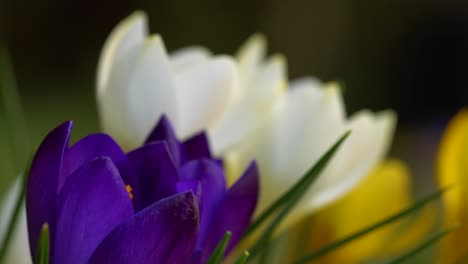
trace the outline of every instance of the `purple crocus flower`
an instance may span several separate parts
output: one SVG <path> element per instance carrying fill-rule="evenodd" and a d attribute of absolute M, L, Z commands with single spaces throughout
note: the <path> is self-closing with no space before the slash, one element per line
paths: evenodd
<path fill-rule="evenodd" d="M 71 121 L 62 124 L 49 133 L 40 146 L 32 163 L 27 190 L 26 203 L 30 248 L 32 255 L 36 254 L 38 238 L 43 224 L 48 222 L 50 230 L 50 262 L 64 264 L 101 263 L 204 263 L 227 231 L 231 231 L 232 235 L 227 252 L 237 244 L 248 226 L 257 202 L 258 192 L 258 176 L 256 163 L 252 162 L 237 182 L 227 190 L 220 160 L 215 159 L 211 156 L 206 135 L 200 134 L 182 143 L 178 141 L 168 120 L 163 117 L 143 146 L 126 154 L 112 138 L 105 134 L 91 134 L 68 148 L 72 125 Z"/>

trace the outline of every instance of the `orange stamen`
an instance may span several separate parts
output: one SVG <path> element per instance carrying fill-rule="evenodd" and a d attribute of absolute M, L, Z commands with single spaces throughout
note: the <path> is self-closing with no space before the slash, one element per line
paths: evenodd
<path fill-rule="evenodd" d="M 128 184 L 125 186 L 131 200 L 133 200 L 134 197 L 132 191 L 133 190 L 131 186 Z"/>

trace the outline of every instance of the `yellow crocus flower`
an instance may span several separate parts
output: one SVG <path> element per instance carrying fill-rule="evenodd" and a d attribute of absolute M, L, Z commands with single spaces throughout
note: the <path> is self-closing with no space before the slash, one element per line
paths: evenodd
<path fill-rule="evenodd" d="M 411 179 L 409 170 L 403 162 L 391 158 L 378 166 L 352 192 L 335 203 L 313 215 L 297 227 L 294 233 L 294 239 L 289 239 L 298 243 L 289 255 L 293 259 L 308 252 L 312 252 L 336 240 L 344 238 L 400 211 L 411 205 L 413 201 L 411 194 Z M 381 228 L 334 251 L 324 256 L 314 263 L 360 263 L 374 259 L 383 259 L 400 254 L 410 249 L 423 240 L 434 224 L 433 208 L 428 208 L 417 216 L 402 220 Z"/>
<path fill-rule="evenodd" d="M 468 109 L 463 109 L 452 119 L 447 128 L 442 139 L 439 151 L 437 166 L 437 179 L 440 187 L 455 185 L 455 187 L 445 194 L 443 198 L 444 206 L 444 223 L 448 226 L 458 222 L 458 228 L 443 240 L 440 248 L 439 263 L 454 263 L 463 259 L 468 255 L 468 158 Z"/>

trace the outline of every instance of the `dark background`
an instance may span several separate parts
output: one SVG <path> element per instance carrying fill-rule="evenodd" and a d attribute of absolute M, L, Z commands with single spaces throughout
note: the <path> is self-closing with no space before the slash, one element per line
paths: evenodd
<path fill-rule="evenodd" d="M 293 0 L 183 1 L 179 0 L 165 1 L 51 1 L 0 0 L 0 40 L 9 46 L 33 142 L 36 146 L 45 133 L 61 121 L 68 119 L 75 119 L 75 137 L 98 130 L 94 97 L 94 82 L 97 59 L 105 39 L 116 24 L 137 8 L 148 12 L 151 31 L 163 35 L 168 51 L 194 44 L 206 46 L 216 53 L 233 53 L 252 33 L 263 32 L 268 37 L 270 53 L 284 53 L 288 59 L 289 76 L 293 78 L 308 75 L 314 75 L 325 81 L 338 80 L 345 84 L 345 99 L 349 114 L 363 108 L 378 110 L 392 107 L 398 112 L 400 124 L 392 154 L 409 161 L 416 174 L 430 177 L 434 155 L 439 137 L 449 117 L 468 102 L 467 72 L 468 68 L 468 1 L 351 0 L 347 1 L 331 0 Z M 8 155 L 2 150 L 0 165 L 8 172 Z"/>

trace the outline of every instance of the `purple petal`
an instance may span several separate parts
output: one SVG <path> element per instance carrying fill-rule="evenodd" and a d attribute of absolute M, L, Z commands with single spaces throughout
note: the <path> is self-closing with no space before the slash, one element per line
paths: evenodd
<path fill-rule="evenodd" d="M 57 220 L 56 229 L 57 235 L 55 241 L 55 262 L 63 264 L 77 264 L 86 263 L 102 240 L 115 228 L 123 222 L 133 216 L 133 207 L 128 193 L 116 167 L 109 157 L 100 157 L 86 163 L 75 171 L 67 180 L 59 194 L 57 205 Z"/>
<path fill-rule="evenodd" d="M 212 158 L 211 152 L 210 151 L 208 139 L 206 133 L 202 132 L 197 135 L 194 136 L 183 143 L 185 161 L 196 160 L 196 159 L 207 158 Z"/>
<path fill-rule="evenodd" d="M 26 202 L 28 228 L 30 251 L 33 257 L 36 255 L 37 243 L 42 226 L 45 222 L 49 223 L 51 239 L 54 239 L 55 235 L 56 201 L 57 203 L 57 190 L 63 155 L 67 147 L 72 127 L 72 120 L 62 124 L 49 133 L 40 146 L 31 165 L 28 183 L 27 185 Z M 54 247 L 52 245 L 51 250 L 51 256 L 53 256 Z"/>
<path fill-rule="evenodd" d="M 196 242 L 199 221 L 198 209 L 195 197 L 192 192 L 178 194 L 162 200 L 141 211 L 130 220 L 117 227 L 99 246 L 88 263 L 93 264 L 111 263 L 115 264 L 140 263 L 168 263 L 175 264 L 188 262 L 190 258 Z"/>
<path fill-rule="evenodd" d="M 164 114 L 157 124 L 155 128 L 154 128 L 145 142 L 145 144 L 151 143 L 157 141 L 165 141 L 168 147 L 168 149 L 173 159 L 176 166 L 180 166 L 183 160 L 183 151 L 180 143 L 177 138 L 173 128 L 168 118 Z"/>
<path fill-rule="evenodd" d="M 240 240 L 249 225 L 257 203 L 259 188 L 259 182 L 257 165 L 254 160 L 249 166 L 242 177 L 228 190 L 217 210 L 210 227 L 210 232 L 205 245 L 203 247 L 203 261 L 206 261 L 216 246 L 223 237 L 226 231 L 232 231 L 232 236 L 226 250 L 226 254 L 229 253 Z"/>
<path fill-rule="evenodd" d="M 109 157 L 119 170 L 119 173 L 125 184 L 130 185 L 134 193 L 140 193 L 140 188 L 139 183 L 132 165 L 123 151 L 117 143 L 108 135 L 99 133 L 90 135 L 82 139 L 76 143 L 65 153 L 61 173 L 59 180 L 59 193 L 67 177 L 73 173 L 76 169 L 80 167 L 85 163 L 92 160 L 97 157 Z M 136 207 L 141 207 L 141 202 L 137 194 L 132 201 Z"/>
<path fill-rule="evenodd" d="M 179 193 L 191 191 L 193 192 L 197 199 L 197 203 L 200 204 L 201 204 L 201 200 L 202 194 L 201 185 L 199 181 L 197 180 L 183 180 L 176 183 L 176 192 Z"/>
<path fill-rule="evenodd" d="M 138 211 L 163 198 L 167 197 L 176 193 L 176 184 L 178 180 L 177 170 L 169 153 L 165 142 L 153 142 L 133 151 L 127 155 L 134 168 L 139 179 L 141 193 L 134 193 L 134 195 L 140 195 L 142 206 L 141 208 L 134 208 Z"/>
<path fill-rule="evenodd" d="M 197 244 L 197 248 L 200 248 L 204 243 L 207 236 L 211 231 L 211 220 L 225 193 L 226 189 L 226 184 L 222 168 L 215 161 L 207 159 L 201 159 L 188 162 L 180 169 L 180 177 L 185 180 L 197 180 L 200 182 L 201 186 L 202 197 L 200 205 L 200 215 L 201 219 L 200 224 L 200 232 Z"/>

